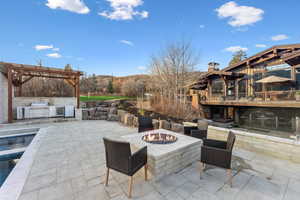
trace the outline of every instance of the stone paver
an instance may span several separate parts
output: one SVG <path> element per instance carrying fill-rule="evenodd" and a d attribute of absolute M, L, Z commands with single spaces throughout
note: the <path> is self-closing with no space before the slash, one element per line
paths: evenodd
<path fill-rule="evenodd" d="M 106 171 L 104 148 L 102 137 L 108 137 L 119 138 L 125 135 L 137 133 L 136 129 L 125 127 L 115 122 L 99 121 L 82 121 L 80 122 L 73 122 L 45 124 L 39 126 L 49 127 L 48 132 L 42 139 L 31 170 L 19 199 L 24 200 L 57 200 L 61 199 L 68 200 L 127 200 L 128 177 L 112 170 L 108 188 L 103 185 Z M 233 166 L 233 189 L 226 184 L 227 179 L 225 170 L 208 165 L 201 180 L 199 174 L 199 163 L 195 163 L 180 172 L 170 175 L 157 182 L 152 180 L 144 182 L 143 169 L 134 176 L 133 195 L 133 200 L 150 200 L 154 199 L 163 200 L 199 200 L 256 199 L 272 200 L 276 199 L 287 200 L 299 199 L 300 175 L 300 165 L 286 161 L 276 159 L 259 154 L 239 149 L 234 149 Z"/>

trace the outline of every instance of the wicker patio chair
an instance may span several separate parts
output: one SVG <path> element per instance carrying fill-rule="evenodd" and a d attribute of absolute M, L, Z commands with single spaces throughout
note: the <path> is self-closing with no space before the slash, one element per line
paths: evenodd
<path fill-rule="evenodd" d="M 195 138 L 202 139 L 202 140 L 207 139 L 207 130 L 191 130 L 191 136 Z"/>
<path fill-rule="evenodd" d="M 227 142 L 223 141 L 214 140 L 208 139 L 204 139 L 203 144 L 201 148 L 201 167 L 200 178 L 206 165 L 204 164 L 208 164 L 227 169 L 227 171 L 229 178 L 229 183 L 232 188 L 232 174 L 231 167 L 232 151 L 235 141 L 235 135 L 231 132 L 230 131 L 227 138 Z"/>
<path fill-rule="evenodd" d="M 198 130 L 198 127 L 196 126 L 184 126 L 184 135 L 191 136 L 191 134 L 192 130 Z"/>
<path fill-rule="evenodd" d="M 109 185 L 108 184 L 109 176 L 109 170 L 112 169 L 121 173 L 128 175 L 129 177 L 128 197 L 131 198 L 132 196 L 132 192 L 133 176 L 137 171 L 143 167 L 144 167 L 145 175 L 145 179 L 147 182 L 147 147 L 144 147 L 139 150 L 133 154 L 131 153 L 130 144 L 127 142 L 114 141 L 106 138 L 103 138 L 104 143 L 105 147 L 106 161 L 107 170 L 106 175 L 105 186 Z"/>
<path fill-rule="evenodd" d="M 139 115 L 138 122 L 138 130 L 139 134 L 141 132 L 152 130 L 154 130 L 154 125 L 153 127 L 152 119 L 148 117 L 140 116 Z"/>

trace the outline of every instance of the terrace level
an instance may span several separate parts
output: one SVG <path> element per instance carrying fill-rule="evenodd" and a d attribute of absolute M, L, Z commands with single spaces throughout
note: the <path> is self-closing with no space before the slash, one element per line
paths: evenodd
<path fill-rule="evenodd" d="M 104 187 L 105 171 L 104 146 L 101 138 L 105 136 L 114 137 L 136 133 L 136 129 L 122 126 L 116 122 L 96 121 L 81 121 L 77 122 L 47 124 L 39 125 L 48 129 L 43 136 L 38 138 L 34 159 L 24 185 L 20 192 L 19 200 L 46 200 L 50 199 L 79 200 L 108 200 L 127 199 L 126 195 L 128 178 L 122 174 L 112 171 L 109 187 Z M 202 179 L 199 178 L 199 162 L 194 163 L 184 170 L 173 174 L 158 182 L 143 180 L 143 171 L 139 172 L 134 176 L 133 199 L 140 200 L 154 199 L 161 200 L 176 199 L 180 200 L 211 199 L 217 200 L 248 199 L 283 200 L 299 199 L 300 194 L 299 190 L 300 184 L 300 165 L 289 161 L 276 159 L 257 153 L 234 148 L 233 167 L 234 173 L 232 189 L 225 183 L 226 179 L 225 170 L 210 166 L 206 169 Z M 2 196 L 0 188 L 0 199 L 8 199 Z"/>

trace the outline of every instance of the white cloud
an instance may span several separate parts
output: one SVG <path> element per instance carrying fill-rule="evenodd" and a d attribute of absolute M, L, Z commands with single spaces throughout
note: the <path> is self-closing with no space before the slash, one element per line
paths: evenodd
<path fill-rule="evenodd" d="M 52 9 L 59 9 L 66 10 L 80 14 L 86 14 L 90 12 L 89 8 L 88 8 L 82 0 L 48 0 L 46 4 L 46 6 L 47 6 Z"/>
<path fill-rule="evenodd" d="M 54 48 L 51 50 L 56 51 L 60 51 L 60 48 Z"/>
<path fill-rule="evenodd" d="M 112 20 L 131 20 L 135 17 L 133 16 L 138 16 L 141 18 L 148 18 L 149 14 L 147 11 L 136 11 L 135 8 L 144 4 L 143 0 L 105 0 L 109 2 L 112 10 L 110 11 L 105 10 L 107 11 L 99 12 L 98 15 L 99 15 Z"/>
<path fill-rule="evenodd" d="M 274 41 L 276 41 L 285 40 L 289 38 L 287 35 L 283 34 L 278 34 L 280 35 L 273 36 L 270 38 Z"/>
<path fill-rule="evenodd" d="M 263 17 L 264 11 L 261 9 L 253 7 L 247 6 L 240 6 L 236 3 L 233 1 L 229 1 L 231 2 L 226 3 L 216 10 L 217 13 L 220 18 L 230 18 L 229 22 L 228 22 L 231 26 L 236 27 L 244 26 L 253 24 L 263 19 Z"/>
<path fill-rule="evenodd" d="M 255 46 L 258 48 L 266 48 L 268 46 L 264 44 L 256 44 Z"/>
<path fill-rule="evenodd" d="M 234 53 L 242 50 L 243 51 L 248 51 L 248 48 L 239 46 L 232 46 L 227 48 L 224 50 L 230 52 Z"/>
<path fill-rule="evenodd" d="M 46 55 L 49 57 L 54 58 L 61 58 L 62 56 L 60 54 L 56 53 L 51 53 Z"/>
<path fill-rule="evenodd" d="M 126 40 L 120 40 L 120 44 L 121 43 L 131 46 L 134 46 L 133 42 Z"/>
<path fill-rule="evenodd" d="M 144 66 L 138 66 L 137 69 L 141 71 L 145 71 L 147 68 Z"/>
<path fill-rule="evenodd" d="M 200 25 L 201 30 L 202 29 L 205 28 L 205 25 Z"/>
<path fill-rule="evenodd" d="M 53 49 L 53 45 L 36 45 L 34 48 L 38 51 L 42 50 Z"/>

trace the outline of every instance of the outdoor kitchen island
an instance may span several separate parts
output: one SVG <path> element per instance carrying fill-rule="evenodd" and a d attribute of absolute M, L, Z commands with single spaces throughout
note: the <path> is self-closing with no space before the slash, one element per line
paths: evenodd
<path fill-rule="evenodd" d="M 147 146 L 148 154 L 148 169 L 152 176 L 152 179 L 156 181 L 167 175 L 178 172 L 200 159 L 202 140 L 198 139 L 192 137 L 166 130 L 162 129 L 156 129 L 158 130 L 149 131 L 135 134 L 128 135 L 121 137 L 130 143 L 133 151 L 142 147 Z M 143 139 L 145 135 L 153 135 L 158 133 L 161 134 L 165 134 L 177 137 L 177 140 L 171 143 L 167 142 L 158 144 L 146 142 Z"/>

